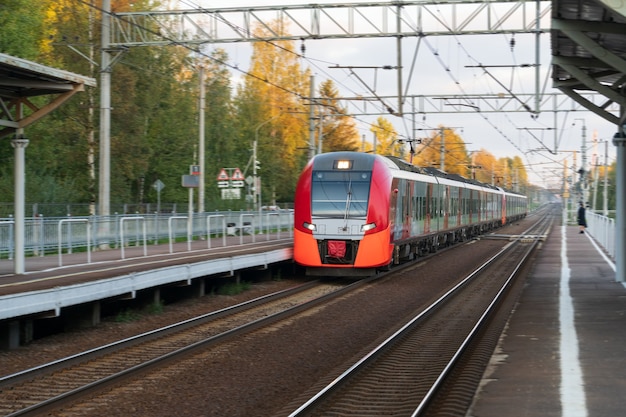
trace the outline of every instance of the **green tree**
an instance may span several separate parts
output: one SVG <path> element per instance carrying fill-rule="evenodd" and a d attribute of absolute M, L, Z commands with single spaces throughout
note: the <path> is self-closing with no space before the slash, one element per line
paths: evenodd
<path fill-rule="evenodd" d="M 210 59 L 205 59 L 206 82 L 206 93 L 205 126 L 206 136 L 205 140 L 206 164 L 205 182 L 206 186 L 207 209 L 212 208 L 241 208 L 241 205 L 229 205 L 230 201 L 222 201 L 216 180 L 219 170 L 223 168 L 237 168 L 244 169 L 249 154 L 247 145 L 243 144 L 240 138 L 238 126 L 235 120 L 235 114 L 232 98 L 232 88 L 230 82 L 230 75 L 227 68 L 223 63 L 229 58 L 224 50 L 218 49 L 210 53 Z"/>
<path fill-rule="evenodd" d="M 161 198 L 184 202 L 187 194 L 180 186 L 180 176 L 186 173 L 193 160 L 197 137 L 197 82 L 190 79 L 189 50 L 181 47 L 137 48 L 129 49 L 112 68 L 111 157 L 111 204 L 156 201 L 156 193 L 150 185 L 158 178 L 167 185 Z M 97 185 L 95 175 L 98 161 L 97 148 L 98 133 L 97 90 L 89 89 L 84 93 L 79 94 L 27 130 L 31 143 L 27 151 L 27 200 L 34 199 L 41 201 L 63 197 L 63 202 L 95 202 Z M 84 57 L 98 57 L 99 27 L 100 15 L 86 4 L 69 0 L 47 1 L 45 39 L 41 41 L 40 61 L 50 63 L 59 68 L 82 74 L 97 76 L 98 68 Z M 113 3 L 115 10 L 130 10 L 130 0 L 120 0 Z M 134 5 L 147 10 L 154 3 L 132 1 Z M 40 184 L 47 184 L 47 192 L 29 192 Z"/>
<path fill-rule="evenodd" d="M 93 102 L 89 100 L 95 98 L 95 89 L 88 87 L 86 91 L 77 95 L 41 120 L 26 129 L 26 134 L 31 141 L 27 149 L 26 170 L 26 197 L 28 202 L 87 202 L 95 199 L 95 191 L 88 178 L 89 167 L 87 162 L 88 132 L 95 122 L 88 118 L 89 109 L 93 109 Z M 28 57 L 35 61 L 81 74 L 90 75 L 87 61 L 77 56 L 67 45 L 70 40 L 74 43 L 84 34 L 90 32 L 86 26 L 88 6 L 75 4 L 73 9 L 70 0 L 51 1 L 46 0 L 39 2 L 28 2 L 30 7 L 35 7 L 36 14 L 41 10 L 44 25 L 42 30 L 29 30 L 30 35 L 39 37 L 30 41 L 37 46 L 37 56 Z M 45 105 L 49 97 L 35 97 L 30 99 L 39 106 Z M 88 44 L 88 39 L 81 40 Z"/>
<path fill-rule="evenodd" d="M 26 0 L 3 0 L 0 4 L 0 52 L 10 55 L 30 60 L 37 59 L 40 54 L 40 50 L 42 39 L 40 35 L 44 30 L 44 24 L 45 14 L 49 0 L 38 1 Z"/>

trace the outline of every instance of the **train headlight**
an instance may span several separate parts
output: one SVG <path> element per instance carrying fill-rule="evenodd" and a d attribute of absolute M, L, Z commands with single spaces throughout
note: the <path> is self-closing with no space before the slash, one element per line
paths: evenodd
<path fill-rule="evenodd" d="M 365 224 L 361 226 L 361 231 L 365 232 L 373 229 L 377 226 L 376 225 L 375 223 L 368 223 L 370 224 Z"/>
<path fill-rule="evenodd" d="M 303 224 L 304 228 L 305 228 L 312 231 L 316 231 L 317 228 L 315 224 L 311 224 L 311 223 L 304 222 Z"/>

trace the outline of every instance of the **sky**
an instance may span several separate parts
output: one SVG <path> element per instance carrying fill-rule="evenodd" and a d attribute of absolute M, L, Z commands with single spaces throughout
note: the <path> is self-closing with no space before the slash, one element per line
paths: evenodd
<path fill-rule="evenodd" d="M 607 148 L 609 164 L 615 160 L 615 150 L 611 142 L 616 127 L 590 111 L 564 111 L 572 107 L 563 104 L 560 112 L 544 111 L 535 116 L 527 112 L 489 113 L 434 113 L 403 116 L 385 115 L 401 136 L 417 139 L 428 136 L 441 125 L 453 127 L 465 142 L 467 151 L 487 150 L 497 158 L 520 156 L 526 165 L 530 182 L 543 187 L 561 186 L 564 160 L 572 172 L 583 164 L 581 150 L 585 149 L 587 170 L 595 160 L 603 165 Z M 431 36 L 419 39 L 407 37 L 402 40 L 403 90 L 410 95 L 494 95 L 511 91 L 515 94 L 527 95 L 535 92 L 535 68 L 520 65 L 535 63 L 535 34 L 498 35 Z M 302 67 L 311 69 L 317 85 L 327 79 L 332 79 L 343 97 L 367 96 L 394 96 L 383 101 L 394 109 L 399 108 L 397 71 L 368 68 L 354 69 L 352 75 L 347 69 L 334 67 L 379 67 L 385 65 L 396 66 L 398 57 L 395 38 L 376 39 L 305 40 L 306 51 L 301 62 Z M 303 4 L 364 3 L 347 0 L 341 1 L 235 0 L 170 0 L 172 9 L 272 6 Z M 343 103 L 354 116 L 360 133 L 370 142 L 374 136 L 369 130 L 376 117 L 359 115 L 384 107 L 379 103 L 347 101 Z M 540 35 L 540 87 L 547 94 L 561 94 L 550 86 L 550 33 Z M 232 65 L 244 70 L 249 69 L 251 44 L 214 44 L 227 51 Z M 241 73 L 233 70 L 233 83 L 240 83 Z M 424 24 L 437 29 L 436 18 L 429 22 L 426 16 Z M 402 105 L 405 113 L 410 113 L 412 103 L 407 102 Z M 445 10 L 440 17 L 446 19 Z M 483 64 L 487 69 L 475 67 Z M 516 43 L 511 46 L 512 37 Z"/>

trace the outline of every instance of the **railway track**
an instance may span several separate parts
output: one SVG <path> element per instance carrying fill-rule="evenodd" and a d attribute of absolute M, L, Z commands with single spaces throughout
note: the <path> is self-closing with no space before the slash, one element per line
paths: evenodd
<path fill-rule="evenodd" d="M 186 356 L 219 343 L 294 315 L 352 291 L 366 284 L 370 280 L 346 283 L 313 281 L 294 288 L 269 295 L 117 342 L 34 368 L 0 378 L 0 415 L 11 417 L 36 415 L 56 409 L 112 386 L 119 386 L 126 380 L 134 378 L 150 370 L 181 360 Z"/>
<path fill-rule="evenodd" d="M 339 297 L 387 274 L 382 274 L 374 278 L 358 282 L 345 287 L 336 283 L 314 283 L 265 297 L 175 325 L 61 360 L 54 363 L 0 379 L 0 412 L 7 416 L 39 415 L 44 412 L 67 416 L 78 415 L 90 415 L 96 410 L 108 409 L 119 393 L 140 393 L 144 388 L 132 381 L 174 378 L 180 361 L 204 348 L 202 356 L 209 357 L 230 351 L 228 345 L 246 343 L 246 339 L 238 337 L 248 332 L 263 328 L 273 331 L 280 328 L 281 324 L 273 324 L 282 319 L 287 319 L 307 309 L 314 309 L 332 298 Z M 182 337 L 184 327 L 196 327 L 194 338 Z M 198 330 L 197 325 L 204 321 L 210 322 L 204 330 Z M 164 350 L 151 342 L 156 340 L 163 340 Z M 168 338 L 164 334 L 179 332 L 175 338 Z M 135 346 L 153 346 L 142 351 Z M 101 395 L 104 389 L 111 391 L 106 395 Z M 401 269 L 393 268 L 391 276 Z M 532 240 L 526 236 L 519 239 L 527 241 Z M 158 374 L 152 371 L 158 367 Z M 205 362 L 196 366 L 205 366 Z M 55 379 L 62 374 L 62 379 Z"/>
<path fill-rule="evenodd" d="M 293 417 L 358 415 L 363 416 L 398 415 L 414 416 L 463 415 L 471 403 L 476 387 L 517 296 L 513 288 L 520 289 L 524 283 L 516 278 L 538 245 L 543 241 L 556 215 L 538 217 L 537 222 L 432 304 L 420 312 L 395 333 L 371 351 L 289 415 Z"/>

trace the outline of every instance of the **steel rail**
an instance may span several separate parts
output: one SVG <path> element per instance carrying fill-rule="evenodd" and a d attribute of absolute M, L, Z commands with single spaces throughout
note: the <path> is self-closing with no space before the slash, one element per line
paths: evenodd
<path fill-rule="evenodd" d="M 177 360 L 198 350 L 224 341 L 233 336 L 251 332 L 265 326 L 271 325 L 277 321 L 314 307 L 335 297 L 339 297 L 368 283 L 377 277 L 369 279 L 357 281 L 326 294 L 276 313 L 204 339 L 133 366 L 124 370 L 84 385 L 20 410 L 10 413 L 5 417 L 12 417 L 32 415 L 56 408 L 60 405 L 73 400 L 80 396 L 100 390 L 124 378 L 136 375 L 162 365 L 168 361 Z M 49 374 L 103 355 L 171 334 L 184 331 L 189 328 L 238 312 L 304 291 L 318 285 L 320 281 L 313 281 L 299 286 L 257 298 L 253 300 L 167 326 L 81 353 L 4 377 L 0 381 L 0 389 L 31 379 L 42 373 Z"/>
<path fill-rule="evenodd" d="M 36 373 L 50 373 L 106 354 L 176 332 L 201 324 L 272 301 L 287 296 L 309 289 L 318 284 L 320 280 L 316 280 L 301 285 L 258 297 L 244 302 L 166 326 L 136 335 L 82 352 L 12 374 L 0 377 L 0 389 L 31 378 Z"/>
<path fill-rule="evenodd" d="M 434 397 L 453 368 L 459 361 L 471 342 L 477 335 L 481 329 L 494 312 L 510 286 L 522 267 L 528 260 L 541 240 L 535 239 L 531 243 L 513 270 L 506 279 L 497 293 L 459 347 L 453 356 L 427 393 L 411 415 L 411 417 L 419 417 L 425 415 L 428 405 Z M 550 219 L 543 218 L 536 224 L 530 227 L 523 235 L 529 234 L 529 230 L 540 229 L 545 223 L 548 231 L 553 221 L 551 217 Z M 520 242 L 524 240 L 524 236 L 520 236 L 515 242 Z"/>

